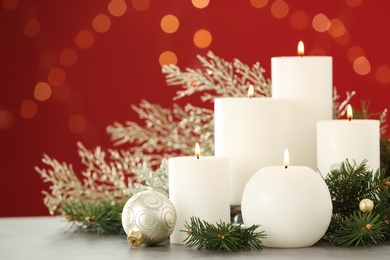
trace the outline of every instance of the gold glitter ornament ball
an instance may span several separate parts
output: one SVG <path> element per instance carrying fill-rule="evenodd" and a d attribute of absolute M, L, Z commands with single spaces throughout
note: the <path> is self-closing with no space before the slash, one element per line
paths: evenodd
<path fill-rule="evenodd" d="M 372 211 L 374 207 L 374 202 L 372 200 L 368 199 L 364 199 L 360 201 L 359 206 L 360 210 L 363 212 L 367 213 Z"/>
<path fill-rule="evenodd" d="M 175 226 L 177 217 L 175 208 L 171 201 L 166 196 L 159 192 L 155 191 L 142 191 L 132 196 L 126 203 L 122 211 L 122 225 L 124 230 L 128 236 L 127 239 L 130 245 L 137 247 L 143 244 L 148 245 L 154 245 L 162 242 L 167 239 L 172 232 Z"/>

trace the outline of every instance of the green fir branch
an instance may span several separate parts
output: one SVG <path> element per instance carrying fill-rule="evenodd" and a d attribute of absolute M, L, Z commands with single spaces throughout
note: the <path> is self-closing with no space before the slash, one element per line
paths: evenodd
<path fill-rule="evenodd" d="M 71 200 L 65 200 L 62 205 L 62 212 L 66 220 L 71 223 L 71 227 L 78 231 L 95 232 L 101 234 L 123 234 L 124 232 L 122 225 L 121 214 L 126 201 L 126 200 L 101 201 Z"/>
<path fill-rule="evenodd" d="M 244 228 L 240 226 L 229 223 L 219 222 L 214 225 L 207 222 L 196 217 L 190 217 L 190 223 L 186 222 L 185 225 L 186 230 L 180 230 L 188 234 L 188 236 L 184 241 L 187 245 L 191 247 L 195 246 L 199 249 L 203 248 L 217 250 L 223 250 L 231 252 L 242 249 L 247 250 L 253 249 L 262 250 L 262 244 L 261 239 L 267 238 L 264 231 L 256 232 L 260 225 L 254 225 L 248 228 Z"/>
<path fill-rule="evenodd" d="M 344 247 L 353 246 L 369 246 L 378 244 L 385 240 L 385 235 L 386 227 L 382 220 L 381 215 L 373 212 L 368 213 L 364 213 L 360 211 L 356 211 L 348 217 L 343 220 L 339 223 L 339 228 L 335 232 L 335 236 L 333 240 L 333 243 L 338 246 Z"/>

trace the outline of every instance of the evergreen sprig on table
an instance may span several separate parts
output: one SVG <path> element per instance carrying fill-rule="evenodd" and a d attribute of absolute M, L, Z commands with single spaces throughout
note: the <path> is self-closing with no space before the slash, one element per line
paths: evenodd
<path fill-rule="evenodd" d="M 188 236 L 184 241 L 187 245 L 191 247 L 195 246 L 199 249 L 203 248 L 217 250 L 224 250 L 230 252 L 240 250 L 249 250 L 251 249 L 262 250 L 262 239 L 266 238 L 264 231 L 256 232 L 260 225 L 256 225 L 246 228 L 230 223 L 219 222 L 214 225 L 207 222 L 196 217 L 190 217 L 190 223 L 186 222 L 185 225 L 186 230 L 182 230 L 182 232 L 186 232 Z"/>
<path fill-rule="evenodd" d="M 325 180 L 326 184 L 328 185 L 333 204 L 333 213 L 330 225 L 324 237 L 328 241 L 338 246 L 345 247 L 353 245 L 360 246 L 376 245 L 390 237 L 390 227 L 389 223 L 390 217 L 390 179 L 383 170 L 374 171 L 367 168 L 365 160 L 360 165 L 352 164 L 347 160 L 341 164 L 340 168 L 332 170 L 327 176 Z M 364 199 L 369 199 L 373 201 L 375 206 L 372 211 L 366 212 L 362 212 L 359 208 L 359 202 Z"/>

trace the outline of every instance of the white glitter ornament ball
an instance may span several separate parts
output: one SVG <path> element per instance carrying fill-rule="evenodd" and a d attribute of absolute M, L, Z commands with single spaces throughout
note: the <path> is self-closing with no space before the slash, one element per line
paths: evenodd
<path fill-rule="evenodd" d="M 132 196 L 126 203 L 122 211 L 122 225 L 124 230 L 128 236 L 128 242 L 134 246 L 138 247 L 142 244 L 149 245 L 154 245 L 162 242 L 167 239 L 172 232 L 175 226 L 177 218 L 175 208 L 169 199 L 164 195 L 156 191 L 142 191 Z"/>
<path fill-rule="evenodd" d="M 368 199 L 364 199 L 360 201 L 359 206 L 360 210 L 363 212 L 367 213 L 372 211 L 374 207 L 374 202 L 372 200 Z"/>

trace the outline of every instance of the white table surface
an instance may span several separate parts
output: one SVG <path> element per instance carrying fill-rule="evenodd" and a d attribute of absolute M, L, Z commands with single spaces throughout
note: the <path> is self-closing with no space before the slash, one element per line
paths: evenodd
<path fill-rule="evenodd" d="M 254 250 L 231 253 L 206 250 L 199 250 L 195 248 L 189 248 L 184 245 L 177 245 L 171 244 L 167 241 L 162 244 L 152 247 L 141 246 L 140 248 L 132 248 L 127 244 L 126 235 L 100 235 L 92 233 L 79 233 L 67 229 L 67 222 L 57 217 L 21 217 L 17 218 L 0 218 L 0 260 L 24 259 L 37 259 L 44 260 L 48 259 L 59 260 L 64 259 L 75 260 L 82 259 L 89 260 L 108 259 L 112 260 L 121 259 L 127 259 L 131 260 L 142 259 L 196 259 L 200 258 L 207 259 L 328 259 L 363 259 L 367 260 L 390 259 L 390 243 L 387 242 L 377 246 L 362 248 L 339 248 L 320 243 L 308 248 L 286 249 L 265 248 L 261 251 Z"/>

